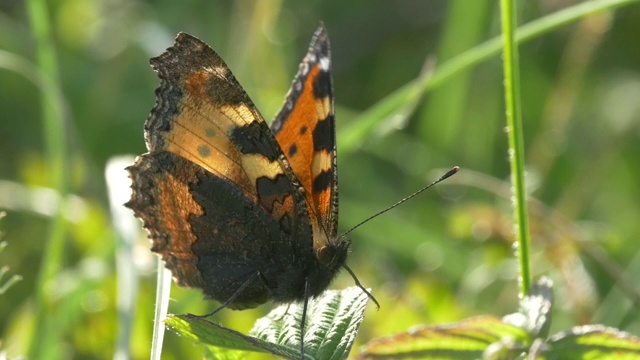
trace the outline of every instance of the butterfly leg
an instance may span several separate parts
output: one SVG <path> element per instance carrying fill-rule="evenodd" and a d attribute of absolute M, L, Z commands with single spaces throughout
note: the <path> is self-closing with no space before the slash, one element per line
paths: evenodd
<path fill-rule="evenodd" d="M 300 349 L 301 359 L 304 359 L 304 336 L 305 332 L 304 330 L 306 322 L 307 311 L 310 294 L 310 287 L 309 280 L 307 277 L 305 280 L 305 294 L 304 298 L 303 309 L 300 325 Z"/>

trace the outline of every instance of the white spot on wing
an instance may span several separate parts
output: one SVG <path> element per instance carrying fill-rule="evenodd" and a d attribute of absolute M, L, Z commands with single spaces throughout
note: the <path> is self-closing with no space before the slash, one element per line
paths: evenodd
<path fill-rule="evenodd" d="M 301 65 L 301 74 L 304 75 L 308 74 L 309 70 L 309 66 L 307 62 L 303 62 Z"/>
<path fill-rule="evenodd" d="M 330 59 L 327 57 L 321 57 L 320 60 L 319 64 L 322 71 L 329 71 L 330 65 Z"/>
<path fill-rule="evenodd" d="M 205 67 L 204 70 L 205 71 L 214 75 L 220 78 L 226 78 L 228 73 L 228 69 L 226 67 L 220 66 L 216 66 L 218 67 Z"/>

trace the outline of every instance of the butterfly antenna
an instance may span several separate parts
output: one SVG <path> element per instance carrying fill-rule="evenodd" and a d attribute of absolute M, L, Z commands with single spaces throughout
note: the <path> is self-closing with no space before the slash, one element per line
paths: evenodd
<path fill-rule="evenodd" d="M 433 182 L 408 196 L 402 199 L 396 203 L 377 213 L 367 218 L 342 234 L 338 238 L 342 238 L 357 228 L 371 220 L 389 211 L 410 199 L 418 195 L 429 188 L 438 183 L 448 178 L 457 173 L 461 169 L 457 166 L 455 166 L 439 178 Z"/>

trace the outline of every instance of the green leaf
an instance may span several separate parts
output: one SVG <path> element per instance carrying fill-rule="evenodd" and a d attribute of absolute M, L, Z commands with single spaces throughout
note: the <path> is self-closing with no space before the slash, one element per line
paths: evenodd
<path fill-rule="evenodd" d="M 362 349 L 359 358 L 364 359 L 392 358 L 397 359 L 475 359 L 482 358 L 488 348 L 494 344 L 500 345 L 507 344 L 507 348 L 517 348 L 522 349 L 522 344 L 528 344 L 530 340 L 529 335 L 523 330 L 518 327 L 505 323 L 498 318 L 487 316 L 481 316 L 456 323 L 437 326 L 421 326 L 407 332 L 374 340 L 370 342 Z"/>
<path fill-rule="evenodd" d="M 249 336 L 227 328 L 201 317 L 190 315 L 170 315 L 164 322 L 180 335 L 199 342 L 207 346 L 211 358 L 236 359 L 243 355 L 240 351 L 266 352 L 285 358 L 300 359 L 300 320 L 302 316 L 302 304 L 280 305 L 265 317 L 258 320 L 251 331 Z M 347 357 L 356 336 L 368 298 L 364 292 L 356 286 L 340 291 L 326 291 L 318 297 L 309 301 L 304 340 L 305 358 L 314 359 L 343 359 Z"/>
<path fill-rule="evenodd" d="M 540 359 L 564 359 L 569 360 L 576 359 L 587 360 L 596 359 L 601 360 L 612 359 L 640 359 L 640 339 L 635 336 L 617 329 L 598 325 L 589 325 L 585 326 L 575 327 L 572 330 L 554 335 L 547 343 L 546 349 L 542 349 Z"/>
<path fill-rule="evenodd" d="M 165 323 L 173 329 L 178 334 L 207 346 L 214 358 L 221 358 L 226 359 L 239 357 L 226 349 L 248 351 L 263 352 L 267 352 L 284 357 L 299 357 L 298 350 L 289 348 L 274 344 L 249 336 L 243 334 L 210 321 L 205 318 L 188 314 L 186 315 L 170 315 L 165 319 Z"/>
<path fill-rule="evenodd" d="M 364 311 L 369 298 L 359 287 L 351 287 L 341 291 L 325 291 L 322 295 L 310 302 L 307 311 L 307 319 L 305 329 L 304 342 L 305 354 L 318 359 L 345 359 L 348 355 L 355 339 L 359 327 L 364 317 Z M 300 345 L 300 322 L 302 315 L 302 304 L 291 304 L 278 307 L 265 317 L 258 320 L 250 333 L 258 338 L 292 348 L 299 349 Z"/>

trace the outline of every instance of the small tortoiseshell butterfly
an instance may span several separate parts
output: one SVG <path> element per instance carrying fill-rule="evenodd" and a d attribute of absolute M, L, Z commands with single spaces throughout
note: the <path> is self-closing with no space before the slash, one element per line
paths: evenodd
<path fill-rule="evenodd" d="M 334 107 L 329 40 L 326 30 L 322 24 L 315 33 L 283 106 L 270 128 L 220 56 L 199 39 L 184 33 L 178 35 L 173 46 L 150 62 L 162 82 L 156 92 L 156 103 L 144 127 L 148 153 L 141 155 L 129 169 L 134 194 L 127 204 L 143 222 L 153 243 L 152 250 L 161 256 L 178 285 L 202 289 L 205 295 L 232 309 L 252 308 L 271 300 L 278 303 L 305 302 L 323 292 L 345 263 L 350 242 L 337 236 L 338 193 Z"/>

